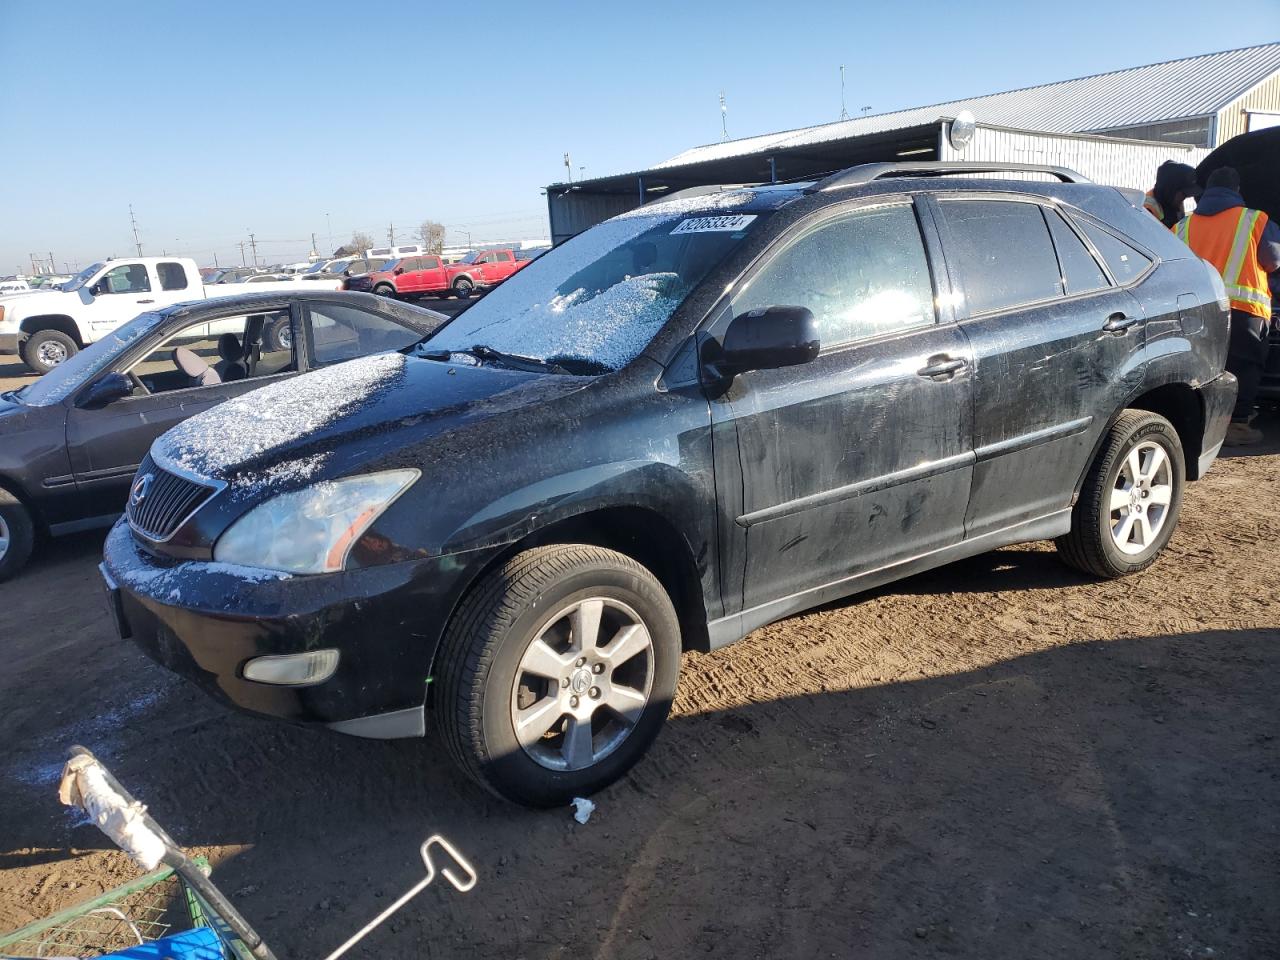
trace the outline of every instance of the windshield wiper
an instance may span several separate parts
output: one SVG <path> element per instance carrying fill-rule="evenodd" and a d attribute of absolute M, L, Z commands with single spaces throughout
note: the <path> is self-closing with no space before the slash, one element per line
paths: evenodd
<path fill-rule="evenodd" d="M 421 358 L 441 362 L 448 362 L 449 358 L 456 354 L 465 354 L 480 360 L 527 372 L 545 372 L 564 375 L 570 372 L 556 362 L 544 360 L 538 358 L 505 352 L 484 344 L 479 344 L 463 349 L 430 348 L 426 343 L 419 343 L 414 350 L 414 355 Z"/>

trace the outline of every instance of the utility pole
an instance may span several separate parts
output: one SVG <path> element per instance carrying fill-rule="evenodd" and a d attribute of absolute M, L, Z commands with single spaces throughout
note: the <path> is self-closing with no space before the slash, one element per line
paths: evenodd
<path fill-rule="evenodd" d="M 567 173 L 568 183 L 573 184 L 573 174 L 570 154 L 566 151 L 563 155 L 563 160 Z"/>
<path fill-rule="evenodd" d="M 729 137 L 727 130 L 727 106 L 725 92 L 722 90 L 719 98 L 722 121 L 722 141 L 728 141 Z"/>
<path fill-rule="evenodd" d="M 311 245 L 309 257 L 318 259 L 319 255 L 318 254 L 316 242 L 316 236 L 313 231 L 311 234 Z"/>
<path fill-rule="evenodd" d="M 258 259 L 256 251 L 256 242 L 254 233 L 250 232 L 249 235 L 249 241 L 252 252 L 252 257 L 254 262 L 254 266 L 258 267 Z"/>
<path fill-rule="evenodd" d="M 216 251 L 213 252 L 213 257 L 215 264 L 215 268 L 219 267 L 219 265 Z"/>
<path fill-rule="evenodd" d="M 247 266 L 247 263 L 245 259 L 245 251 L 244 249 L 246 245 L 244 241 L 240 241 L 236 243 L 239 246 L 242 258 L 242 266 Z"/>
<path fill-rule="evenodd" d="M 394 227 L 393 223 L 389 223 L 388 232 L 388 246 L 395 246 L 394 231 Z"/>
<path fill-rule="evenodd" d="M 841 93 L 841 110 L 839 120 L 844 121 L 850 119 L 847 112 L 846 103 L 845 72 L 845 67 L 842 63 L 839 68 L 840 73 Z"/>
<path fill-rule="evenodd" d="M 142 246 L 139 239 L 138 231 L 133 209 L 130 203 L 129 209 L 131 224 L 135 242 L 136 256 L 142 256 Z"/>

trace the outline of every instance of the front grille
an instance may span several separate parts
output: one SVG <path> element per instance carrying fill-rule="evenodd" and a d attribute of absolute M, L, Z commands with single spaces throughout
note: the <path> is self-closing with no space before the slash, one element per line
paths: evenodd
<path fill-rule="evenodd" d="M 150 540 L 162 541 L 170 537 L 195 510 L 215 493 L 216 489 L 160 468 L 148 454 L 140 465 L 130 490 L 126 513 L 131 528 Z"/>

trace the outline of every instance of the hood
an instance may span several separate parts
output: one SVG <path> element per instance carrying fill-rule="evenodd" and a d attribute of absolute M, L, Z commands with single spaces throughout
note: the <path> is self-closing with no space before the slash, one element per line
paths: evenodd
<path fill-rule="evenodd" d="M 189 419 L 160 437 L 152 447 L 152 457 L 162 466 L 172 466 L 252 492 L 301 485 L 312 480 L 358 472 L 359 465 L 423 444 L 436 436 L 568 394 L 591 382 L 591 378 L 535 373 L 421 359 L 393 352 L 350 361 L 253 391 Z"/>
<path fill-rule="evenodd" d="M 1205 190 L 1201 198 L 1197 201 L 1195 213 L 1205 216 L 1212 216 L 1233 208 L 1246 206 L 1240 194 L 1224 187 L 1213 187 Z"/>
<path fill-rule="evenodd" d="M 73 301 L 78 305 L 82 302 L 76 293 L 50 290 L 33 290 L 31 291 L 0 295 L 0 304 L 6 308 L 6 317 L 11 316 L 10 310 L 20 309 L 25 316 L 48 311 L 67 309 L 61 306 Z"/>

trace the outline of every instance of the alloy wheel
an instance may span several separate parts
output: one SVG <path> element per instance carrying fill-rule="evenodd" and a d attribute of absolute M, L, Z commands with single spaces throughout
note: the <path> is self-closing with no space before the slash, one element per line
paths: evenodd
<path fill-rule="evenodd" d="M 542 767 L 560 771 L 583 770 L 599 762 L 617 749 L 637 725 L 651 697 L 655 668 L 653 642 L 647 627 L 632 608 L 612 598 L 584 598 L 561 610 L 545 621 L 524 653 L 517 669 L 510 700 L 510 714 L 514 732 L 525 753 Z"/>
<path fill-rule="evenodd" d="M 1135 446 L 1122 463 L 1110 496 L 1109 505 L 1111 534 L 1116 547 L 1128 556 L 1140 554 L 1158 539 L 1167 519 L 1174 491 L 1171 460 L 1161 445 L 1150 440 Z"/>
<path fill-rule="evenodd" d="M 3 561 L 9 550 L 12 537 L 9 527 L 4 517 L 0 515 L 0 561 Z"/>

